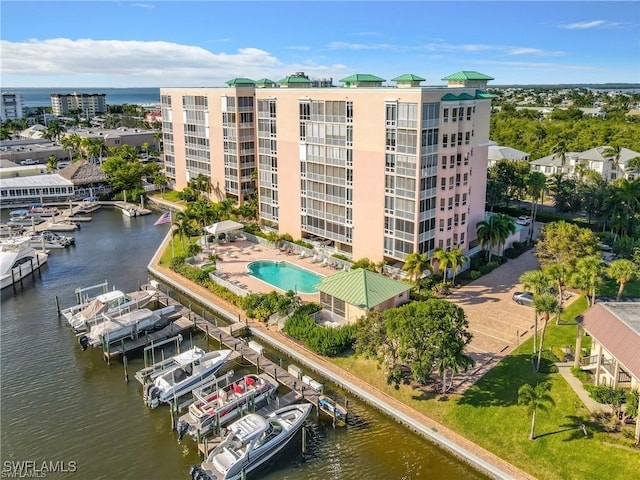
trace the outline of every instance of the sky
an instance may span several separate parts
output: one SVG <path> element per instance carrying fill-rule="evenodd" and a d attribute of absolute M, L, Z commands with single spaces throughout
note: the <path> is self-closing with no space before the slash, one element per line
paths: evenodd
<path fill-rule="evenodd" d="M 355 73 L 370 73 L 388 80 L 408 72 L 427 78 L 423 85 L 443 85 L 442 77 L 464 70 L 478 71 L 495 78 L 489 85 L 587 83 L 640 83 L 640 1 L 499 1 L 495 2 L 427 1 L 244 1 L 56 1 L 2 0 L 0 7 L 0 85 L 4 87 L 217 87 L 236 77 L 280 79 L 295 72 L 304 72 L 312 78 L 333 78 L 334 82 Z"/>

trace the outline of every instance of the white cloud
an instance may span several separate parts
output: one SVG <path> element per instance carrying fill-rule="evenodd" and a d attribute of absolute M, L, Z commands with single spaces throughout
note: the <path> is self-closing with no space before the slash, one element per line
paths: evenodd
<path fill-rule="evenodd" d="M 165 86 L 220 85 L 229 79 L 238 76 L 253 78 L 272 77 L 282 77 L 304 68 L 326 75 L 326 72 L 338 72 L 342 69 L 335 65 L 313 65 L 305 66 L 285 63 L 267 51 L 256 48 L 241 48 L 234 52 L 213 52 L 197 46 L 184 45 L 162 41 L 130 41 L 56 38 L 45 40 L 32 39 L 24 42 L 0 41 L 0 50 L 3 56 L 0 71 L 6 85 L 17 81 L 24 85 L 60 84 L 64 78 L 72 78 L 73 85 L 83 86 L 113 84 L 128 86 L 142 85 L 151 86 Z"/>
<path fill-rule="evenodd" d="M 131 3 L 130 6 L 139 8 L 150 9 L 154 9 L 155 7 L 156 6 L 152 4 L 138 3 Z"/>
<path fill-rule="evenodd" d="M 308 51 L 312 48 L 309 46 L 304 46 L 300 45 L 302 46 L 291 46 L 287 47 L 288 49 L 300 51 Z"/>
<path fill-rule="evenodd" d="M 331 49 L 365 50 L 399 50 L 404 47 L 395 46 L 388 44 L 364 44 L 344 42 L 335 41 L 328 44 L 328 48 Z"/>
<path fill-rule="evenodd" d="M 519 55 L 542 56 L 561 56 L 565 54 L 564 52 L 560 51 L 547 51 L 536 48 L 524 47 L 507 47 L 504 53 L 510 55 Z"/>
<path fill-rule="evenodd" d="M 611 22 L 604 20 L 594 20 L 592 21 L 576 22 L 564 24 L 559 25 L 559 28 L 568 29 L 575 29 L 579 30 L 583 29 L 602 28 L 613 28 L 622 24 L 618 22 Z"/>

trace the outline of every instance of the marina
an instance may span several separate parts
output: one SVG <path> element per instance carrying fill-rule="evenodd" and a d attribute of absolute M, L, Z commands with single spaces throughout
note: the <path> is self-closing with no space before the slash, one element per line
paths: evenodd
<path fill-rule="evenodd" d="M 147 282 L 146 265 L 165 235 L 167 229 L 153 226 L 154 216 L 142 217 L 131 223 L 114 209 L 104 208 L 96 212 L 91 226 L 78 232 L 76 247 L 55 252 L 42 272 L 42 277 L 27 281 L 15 294 L 9 288 L 2 292 L 2 350 L 2 434 L 3 454 L 6 458 L 71 459 L 77 462 L 83 478 L 141 478 L 151 475 L 157 478 L 188 478 L 190 467 L 203 461 L 196 442 L 177 443 L 170 412 L 166 408 L 150 409 L 141 402 L 142 390 L 139 382 L 123 382 L 123 367 L 126 362 L 131 374 L 145 367 L 144 357 L 160 359 L 161 353 L 145 349 L 144 337 L 138 338 L 139 350 L 128 350 L 127 355 L 112 355 L 110 366 L 104 360 L 104 352 L 93 350 L 82 352 L 75 335 L 64 319 L 56 321 L 55 296 L 66 302 L 75 299 L 77 287 L 101 283 L 106 277 L 125 292 L 134 292 Z M 347 428 L 333 428 L 330 417 L 312 415 L 306 429 L 306 451 L 303 458 L 299 444 L 292 444 L 279 454 L 276 466 L 261 468 L 259 478 L 270 480 L 285 478 L 307 478 L 313 480 L 332 478 L 425 478 L 485 478 L 482 474 L 328 382 L 312 374 L 323 386 L 324 394 L 332 398 L 348 399 L 349 417 Z M 182 334 L 181 352 L 196 344 L 206 351 L 221 348 L 213 334 L 216 320 L 223 336 L 232 331 L 234 335 L 246 334 L 246 325 L 221 320 L 172 289 L 170 296 L 192 313 L 172 323 L 182 322 L 185 328 L 149 342 L 175 351 L 175 336 Z M 238 376 L 257 372 L 256 365 L 246 360 L 258 356 L 245 340 L 229 335 L 228 341 L 236 341 L 238 357 L 230 363 Z M 265 346 L 260 361 L 267 375 L 285 375 L 288 365 L 295 362 L 277 351 Z M 49 415 L 35 423 L 31 414 L 35 403 L 49 406 Z M 200 328 L 193 329 L 194 311 L 209 324 L 209 336 Z M 281 405 L 297 395 L 282 385 L 278 389 Z M 153 449 L 141 444 L 143 438 L 153 443 Z M 66 393 L 64 402 L 58 402 L 62 388 Z M 305 385 L 305 397 L 310 395 L 311 387 Z M 37 447 L 30 439 L 39 438 Z M 111 347 L 112 352 L 121 346 L 117 344 Z"/>

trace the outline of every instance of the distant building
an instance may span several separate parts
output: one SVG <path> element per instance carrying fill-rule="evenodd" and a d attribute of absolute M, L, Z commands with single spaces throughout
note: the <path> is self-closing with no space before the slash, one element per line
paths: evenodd
<path fill-rule="evenodd" d="M 559 173 L 575 177 L 579 177 L 586 170 L 592 170 L 599 173 L 606 181 L 612 181 L 618 178 L 622 178 L 633 179 L 637 172 L 628 168 L 627 165 L 628 161 L 636 157 L 640 157 L 640 153 L 625 148 L 621 148 L 620 157 L 616 166 L 614 157 L 610 155 L 609 146 L 601 146 L 582 152 L 567 152 L 565 155 L 564 164 L 561 156 L 557 154 L 553 154 L 530 162 L 531 170 L 540 172 L 548 176 Z"/>
<path fill-rule="evenodd" d="M 65 202 L 73 198 L 75 189 L 73 183 L 57 174 L 43 174 L 36 175 L 3 179 L 0 185 L 0 200 L 3 206 L 8 205 L 25 204 L 37 202 L 45 203 L 48 202 Z"/>
<path fill-rule="evenodd" d="M 53 156 L 60 160 L 69 160 L 69 152 L 65 150 L 59 145 L 49 140 L 38 138 L 29 139 L 13 140 L 0 141 L 0 159 L 7 160 L 19 165 L 21 161 L 31 159 L 43 164 L 47 163 L 49 157 Z"/>
<path fill-rule="evenodd" d="M 512 161 L 517 161 L 522 160 L 529 161 L 529 153 L 523 152 L 511 147 L 501 146 L 494 143 L 496 142 L 490 142 L 494 144 L 489 146 L 488 151 L 488 161 L 489 167 L 493 166 L 497 161 L 504 159 Z"/>
<path fill-rule="evenodd" d="M 124 145 L 129 145 L 135 147 L 140 151 L 142 151 L 143 144 L 148 143 L 150 148 L 155 146 L 158 143 L 154 137 L 156 130 L 143 130 L 135 128 L 121 127 L 114 129 L 103 129 L 99 128 L 91 129 L 82 129 L 68 130 L 65 135 L 75 134 L 82 138 L 102 138 L 106 147 L 118 147 Z"/>
<path fill-rule="evenodd" d="M 23 101 L 21 93 L 11 92 L 1 92 L 0 101 L 1 101 L 0 120 L 4 122 L 11 120 L 18 120 L 23 118 Z"/>
<path fill-rule="evenodd" d="M 106 94 L 88 93 L 79 93 L 75 92 L 70 94 L 51 94 L 51 102 L 53 114 L 57 116 L 67 115 L 75 110 L 80 110 L 84 117 L 88 118 L 107 112 L 106 103 Z"/>

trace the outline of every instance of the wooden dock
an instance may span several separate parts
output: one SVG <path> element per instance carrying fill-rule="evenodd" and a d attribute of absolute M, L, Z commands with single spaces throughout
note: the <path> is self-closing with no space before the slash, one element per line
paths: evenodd
<path fill-rule="evenodd" d="M 269 375 L 277 382 L 290 390 L 291 396 L 280 402 L 288 401 L 292 398 L 308 401 L 313 404 L 318 412 L 323 411 L 330 416 L 333 416 L 331 412 L 323 409 L 319 402 L 322 393 L 310 386 L 281 366 L 275 363 L 254 349 L 244 340 L 233 336 L 234 334 L 245 330 L 246 326 L 243 322 L 238 322 L 230 326 L 222 327 L 214 325 L 199 315 L 185 307 L 188 313 L 184 314 L 189 320 L 194 328 L 202 331 L 209 337 L 217 341 L 220 345 L 239 353 L 239 361 L 242 363 L 246 361 L 256 367 L 257 372 L 263 371 Z M 157 298 L 158 302 L 163 305 L 179 305 L 178 301 L 159 291 Z M 142 288 L 158 288 L 150 286 L 143 286 Z"/>

